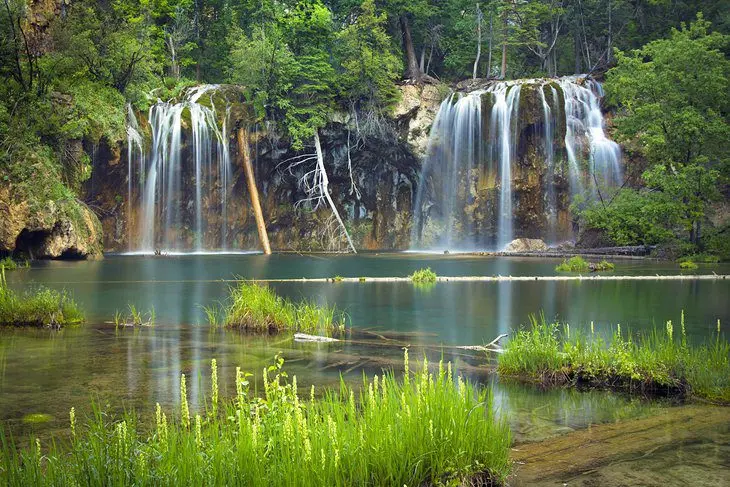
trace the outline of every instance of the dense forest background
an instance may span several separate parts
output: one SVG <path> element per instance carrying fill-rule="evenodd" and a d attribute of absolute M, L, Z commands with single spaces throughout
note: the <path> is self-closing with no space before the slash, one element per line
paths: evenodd
<path fill-rule="evenodd" d="M 244 85 L 259 117 L 299 148 L 337 111 L 349 111 L 376 127 L 384 122 L 399 98 L 399 83 L 450 83 L 467 78 L 512 79 L 586 73 L 606 80 L 607 108 L 613 113 L 612 136 L 621 142 L 629 158 L 626 183 L 620 191 L 596 202 L 574 201 L 574 208 L 586 227 L 602 231 L 613 244 L 662 244 L 676 254 L 707 252 L 730 257 L 730 224 L 728 216 L 730 76 L 730 5 L 725 1 L 625 0 L 498 0 L 477 2 L 461 0 L 107 0 L 2 0 L 0 23 L 0 201 L 23 201 L 38 212 L 48 201 L 63 202 L 68 215 L 81 215 L 80 188 L 92 172 L 87 147 L 103 142 L 113 148 L 124 141 L 127 106 L 143 111 L 158 99 L 174 98 L 185 87 L 200 83 L 232 83 Z"/>

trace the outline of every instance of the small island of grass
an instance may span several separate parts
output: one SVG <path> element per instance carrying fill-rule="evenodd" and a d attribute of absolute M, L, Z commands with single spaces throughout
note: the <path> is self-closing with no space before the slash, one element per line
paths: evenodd
<path fill-rule="evenodd" d="M 18 293 L 9 288 L 6 281 L 4 268 L 0 272 L 0 326 L 37 327 L 47 326 L 56 327 L 79 324 L 85 320 L 83 314 L 74 300 L 64 291 L 58 291 L 46 288 L 39 288 L 33 291 Z"/>
<path fill-rule="evenodd" d="M 227 301 L 218 307 L 204 307 L 209 323 L 215 326 L 221 324 L 227 328 L 253 332 L 275 333 L 287 331 L 329 335 L 344 332 L 348 316 L 343 312 L 337 310 L 335 306 L 319 305 L 310 301 L 293 302 L 276 294 L 272 289 L 267 286 L 242 281 L 232 288 Z"/>
<path fill-rule="evenodd" d="M 681 322 L 681 332 L 675 333 L 672 321 L 667 322 L 664 331 L 655 330 L 650 334 L 634 337 L 618 325 L 607 341 L 591 325 L 591 334 L 571 330 L 570 325 L 549 324 L 532 316 L 531 328 L 517 332 L 498 359 L 498 372 L 503 376 L 549 385 L 556 384 L 580 384 L 634 392 L 680 396 L 692 396 L 717 403 L 730 404 L 730 343 L 720 336 L 719 320 L 716 334 L 709 343 L 698 346 L 688 344 L 684 331 L 684 317 Z"/>
<path fill-rule="evenodd" d="M 436 273 L 429 268 L 421 268 L 423 269 L 416 270 L 410 277 L 412 281 L 417 284 L 432 284 L 437 281 L 437 277 Z"/>
<path fill-rule="evenodd" d="M 615 269 L 615 265 L 613 263 L 603 260 L 597 263 L 593 263 L 587 262 L 582 256 L 575 256 L 565 260 L 554 269 L 559 272 L 590 272 L 611 271 Z"/>

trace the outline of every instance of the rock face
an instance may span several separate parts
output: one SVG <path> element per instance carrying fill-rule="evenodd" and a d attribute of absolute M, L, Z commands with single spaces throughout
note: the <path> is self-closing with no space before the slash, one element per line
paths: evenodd
<path fill-rule="evenodd" d="M 343 114 L 336 114 L 328 125 L 319 131 L 329 181 L 330 193 L 358 249 L 407 249 L 410 244 L 413 202 L 431 124 L 440 101 L 438 88 L 428 86 L 402 86 L 403 97 L 391 118 L 374 122 L 356 121 Z M 293 159 L 314 151 L 310 146 L 299 152 L 291 150 L 290 142 L 260 128 L 252 131 L 251 152 L 256 180 L 271 245 L 274 250 L 345 250 L 346 242 L 332 226 L 330 209 L 323 204 L 314 212 L 301 202 L 307 198 L 299 179 L 313 167 L 307 164 L 287 169 Z M 129 167 L 126 149 L 120 150 L 102 146 L 97 149 L 92 176 L 85 186 L 86 200 L 95 208 L 99 208 L 106 252 L 134 250 L 140 239 L 141 210 L 139 189 L 134 185 L 131 203 L 127 195 Z M 204 248 L 216 248 L 220 245 L 222 228 L 226 228 L 229 248 L 257 250 L 260 245 L 236 142 L 233 135 L 230 140 L 230 157 L 233 162 L 232 187 L 227 202 L 228 219 L 224 222 L 214 200 L 220 198 L 203 199 L 208 229 L 203 237 Z M 188 248 L 192 248 L 196 236 L 191 223 L 195 218 L 192 191 L 182 191 L 174 202 L 181 210 L 181 219 L 187 223 L 178 229 L 177 237 Z M 194 163 L 182 163 L 181 188 L 194 188 L 195 174 Z M 183 133 L 181 158 L 184 162 L 193 160 L 187 134 Z M 130 170 L 136 182 L 138 168 L 135 162 Z"/>
<path fill-rule="evenodd" d="M 16 199 L 7 186 L 0 188 L 0 251 L 25 253 L 29 258 L 70 258 L 74 259 L 101 256 L 102 248 L 101 226 L 97 217 L 83 204 L 76 201 L 48 201 L 41 207 L 32 208 L 28 201 Z"/>
<path fill-rule="evenodd" d="M 503 252 L 540 252 L 548 250 L 547 244 L 542 239 L 518 238 L 509 243 L 505 248 Z"/>

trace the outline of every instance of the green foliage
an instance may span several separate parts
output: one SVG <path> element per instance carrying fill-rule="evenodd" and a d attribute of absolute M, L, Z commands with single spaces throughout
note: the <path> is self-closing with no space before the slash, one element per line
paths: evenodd
<path fill-rule="evenodd" d="M 384 110 L 392 107 L 398 100 L 399 93 L 395 84 L 396 79 L 401 75 L 402 63 L 398 56 L 391 51 L 391 40 L 384 29 L 387 19 L 385 14 L 376 14 L 374 0 L 363 0 L 353 22 L 347 26 L 337 34 L 335 44 L 336 53 L 342 70 L 338 77 L 342 97 L 362 109 Z"/>
<path fill-rule="evenodd" d="M 295 303 L 279 296 L 267 286 L 261 286 L 254 283 L 240 282 L 237 286 L 231 289 L 228 301 L 218 313 L 214 308 L 209 308 L 205 311 L 209 318 L 213 317 L 211 324 L 222 323 L 229 328 L 258 332 L 274 332 L 291 331 L 295 332 L 331 334 L 344 332 L 347 320 L 346 314 L 338 311 L 335 307 L 320 306 L 313 302 L 304 301 Z"/>
<path fill-rule="evenodd" d="M 412 282 L 420 284 L 426 284 L 435 283 L 437 280 L 437 275 L 429 268 L 424 268 L 415 271 L 410 277 Z"/>
<path fill-rule="evenodd" d="M 580 256 L 574 256 L 569 259 L 565 260 L 555 268 L 556 271 L 561 272 L 585 272 L 589 271 L 589 264 Z"/>
<path fill-rule="evenodd" d="M 684 334 L 684 315 L 682 315 L 681 332 L 675 335 L 671 320 L 662 332 L 655 329 L 652 333 L 634 339 L 631 335 L 623 335 L 619 324 L 607 342 L 592 326 L 590 335 L 572 330 L 569 325 L 549 324 L 543 318 L 531 317 L 531 329 L 521 330 L 512 338 L 499 358 L 498 369 L 499 374 L 545 383 L 577 382 L 641 392 L 663 390 L 677 394 L 687 394 L 720 403 L 730 403 L 730 344 L 720 336 L 719 321 L 716 335 L 706 344 L 698 346 L 689 345 Z"/>
<path fill-rule="evenodd" d="M 0 271 L 0 326 L 64 326 L 78 324 L 84 321 L 83 315 L 76 303 L 65 291 L 61 292 L 45 288 L 40 288 L 32 292 L 29 291 L 19 294 L 9 288 L 5 278 L 4 266 Z"/>
<path fill-rule="evenodd" d="M 615 269 L 615 265 L 612 263 L 605 260 L 602 261 L 593 265 L 592 268 L 595 271 L 611 271 Z"/>
<path fill-rule="evenodd" d="M 617 52 L 617 66 L 608 72 L 606 86 L 610 99 L 621 106 L 620 116 L 616 118 L 617 134 L 623 140 L 637 139 L 641 150 L 652 164 L 660 164 L 668 168 L 680 165 L 712 163 L 727 168 L 729 153 L 730 125 L 726 122 L 730 106 L 730 62 L 722 51 L 730 44 L 730 36 L 710 31 L 710 24 L 698 13 L 696 21 L 678 30 L 673 29 L 669 38 L 650 42 L 641 49 L 629 53 Z"/>
<path fill-rule="evenodd" d="M 678 259 L 679 264 L 680 263 L 689 261 L 693 262 L 706 263 L 714 264 L 719 262 L 720 258 L 716 255 L 711 254 L 707 254 L 701 253 L 703 254 L 695 254 L 684 256 Z"/>
<path fill-rule="evenodd" d="M 681 262 L 680 261 L 679 267 L 684 270 L 695 270 L 699 267 L 696 263 L 691 260 L 685 260 Z"/>
<path fill-rule="evenodd" d="M 624 188 L 607 204 L 597 201 L 587 206 L 581 213 L 589 227 L 603 229 L 617 245 L 654 244 L 668 241 L 676 237 L 689 239 L 695 229 L 698 223 L 704 221 L 709 204 L 720 196 L 717 185 L 718 173 L 695 163 L 669 170 L 664 165 L 656 165 L 644 172 L 643 177 L 647 185 L 646 189 L 640 190 Z"/>
<path fill-rule="evenodd" d="M 9 256 L 0 260 L 0 270 L 15 270 L 21 268 L 29 268 L 30 264 L 28 260 L 25 260 L 21 262 L 16 260 Z"/>
<path fill-rule="evenodd" d="M 210 409 L 191 418 L 184 374 L 181 378 L 181 404 L 178 421 L 171 418 L 157 405 L 154 425 L 140 425 L 133 415 L 112 422 L 99 410 L 85 427 L 77 427 L 74 409 L 70 413 L 71 445 L 37 443 L 19 450 L 11 439 L 2 434 L 0 481 L 12 485 L 55 485 L 75 483 L 98 485 L 240 485 L 267 486 L 293 483 L 304 486 L 365 485 L 456 485 L 475 481 L 504 483 L 510 470 L 510 432 L 505 419 L 498 417 L 490 389 L 477 388 L 460 376 L 452 377 L 451 364 L 439 364 L 438 373 L 430 373 L 425 358 L 422 372 L 410 373 L 406 356 L 406 373 L 398 380 L 392 372 L 364 380 L 360 393 L 342 383 L 338 391 L 327 391 L 321 399 L 315 399 L 313 385 L 308 398 L 300 397 L 295 376 L 289 383 L 281 357 L 263 372 L 263 398 L 250 395 L 249 376 L 236 369 L 236 399 L 217 407 L 217 373 L 212 374 Z"/>

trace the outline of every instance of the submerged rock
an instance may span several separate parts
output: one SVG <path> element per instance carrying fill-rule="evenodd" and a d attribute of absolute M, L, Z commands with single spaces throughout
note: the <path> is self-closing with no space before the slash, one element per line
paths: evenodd
<path fill-rule="evenodd" d="M 542 239 L 518 238 L 509 243 L 505 248 L 503 252 L 540 252 L 549 250 L 547 245 Z"/>

